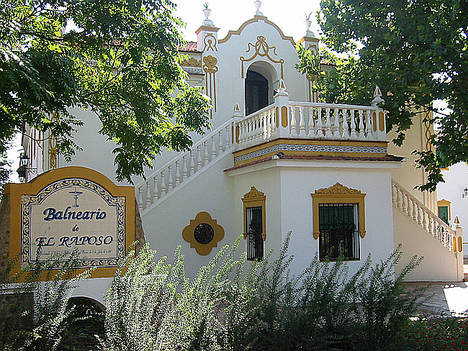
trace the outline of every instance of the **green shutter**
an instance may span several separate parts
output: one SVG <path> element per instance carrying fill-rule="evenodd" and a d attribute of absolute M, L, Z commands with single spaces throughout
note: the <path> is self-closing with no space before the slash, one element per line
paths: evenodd
<path fill-rule="evenodd" d="M 449 215 L 448 206 L 439 206 L 438 209 L 438 214 L 439 218 L 443 220 L 445 223 L 449 224 Z"/>

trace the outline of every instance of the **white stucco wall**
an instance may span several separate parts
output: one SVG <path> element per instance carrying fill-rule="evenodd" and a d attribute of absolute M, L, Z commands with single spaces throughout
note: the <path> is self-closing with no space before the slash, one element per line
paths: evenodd
<path fill-rule="evenodd" d="M 338 182 L 347 187 L 358 190 L 365 194 L 365 206 L 366 236 L 360 240 L 360 260 L 347 262 L 351 273 L 355 273 L 370 253 L 373 263 L 383 260 L 391 254 L 393 247 L 393 227 L 391 205 L 391 177 L 388 169 L 354 168 L 293 168 L 285 167 L 281 169 L 282 199 L 281 203 L 282 211 L 282 233 L 293 230 L 293 235 L 290 246 L 290 253 L 294 255 L 295 259 L 292 266 L 292 271 L 298 275 L 310 262 L 313 257 L 318 254 L 319 244 L 313 237 L 312 195 L 317 189 L 330 187 Z"/>
<path fill-rule="evenodd" d="M 276 161 L 272 160 L 260 165 L 249 167 L 245 170 L 241 169 L 229 172 L 235 179 L 235 198 L 241 198 L 253 185 L 267 196 L 266 202 L 267 206 L 267 236 L 266 249 L 273 248 L 278 252 L 281 246 L 282 241 L 289 231 L 293 232 L 288 253 L 294 255 L 295 259 L 291 266 L 291 273 L 297 275 L 310 263 L 312 258 L 318 254 L 318 240 L 313 239 L 313 228 L 312 195 L 317 189 L 330 187 L 338 182 L 346 186 L 360 191 L 366 194 L 365 203 L 366 229 L 367 233 L 364 239 L 360 239 L 360 261 L 349 262 L 350 272 L 355 272 L 369 253 L 375 263 L 386 258 L 393 252 L 393 226 L 391 194 L 391 178 L 390 167 L 398 167 L 397 163 L 325 161 L 309 161 L 285 160 Z M 238 226 L 242 225 L 242 217 L 238 215 Z M 243 204 L 239 201 L 240 209 Z"/>
<path fill-rule="evenodd" d="M 456 254 L 447 250 L 439 241 L 426 232 L 414 221 L 397 209 L 394 209 L 395 248 L 401 243 L 402 256 L 402 260 L 397 266 L 397 272 L 400 272 L 403 267 L 408 263 L 411 257 L 415 255 L 424 257 L 422 263 L 413 271 L 409 273 L 406 280 L 411 281 L 454 281 L 461 280 L 462 275 L 458 266 Z"/>
<path fill-rule="evenodd" d="M 438 200 L 445 199 L 451 202 L 451 222 L 452 224 L 454 219 L 457 215 L 461 225 L 464 229 L 463 242 L 468 242 L 468 196 L 462 198 L 462 194 L 465 188 L 468 188 L 468 165 L 462 162 L 449 167 L 449 170 L 442 170 L 445 183 L 438 183 L 437 190 Z M 465 244 L 465 250 L 468 250 L 468 248 Z"/>
<path fill-rule="evenodd" d="M 186 261 L 187 273 L 193 275 L 201 265 L 207 264 L 225 244 L 233 242 L 240 233 L 235 230 L 232 219 L 234 215 L 232 180 L 224 174 L 224 170 L 232 166 L 232 154 L 227 154 L 190 180 L 173 190 L 170 196 L 155 206 L 141 213 L 146 240 L 152 248 L 158 251 L 158 256 L 168 256 L 170 261 L 176 248 L 180 245 Z M 224 239 L 219 242 L 217 247 L 212 250 L 210 254 L 203 256 L 198 254 L 182 236 L 182 231 L 200 211 L 207 211 L 224 229 Z"/>

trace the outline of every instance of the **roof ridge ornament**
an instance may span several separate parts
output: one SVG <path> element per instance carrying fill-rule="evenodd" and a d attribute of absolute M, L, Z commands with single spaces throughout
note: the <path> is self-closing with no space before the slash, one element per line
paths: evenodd
<path fill-rule="evenodd" d="M 214 23 L 213 22 L 209 17 L 211 13 L 211 9 L 209 7 L 208 1 L 203 4 L 203 11 L 205 18 L 204 22 L 203 20 L 203 25 L 207 26 L 214 27 Z"/>
<path fill-rule="evenodd" d="M 256 11 L 255 15 L 258 16 L 264 16 L 262 12 L 260 10 L 261 4 L 262 6 L 262 1 L 258 0 L 255 0 L 254 2 L 255 8 L 256 6 Z"/>
<path fill-rule="evenodd" d="M 374 95 L 373 93 L 374 98 L 371 102 L 371 106 L 376 106 L 380 103 L 384 102 L 386 101 L 382 98 L 382 94 L 380 89 L 377 85 L 374 91 Z"/>
<path fill-rule="evenodd" d="M 309 14 L 306 14 L 305 22 L 306 26 L 306 37 L 314 37 L 315 39 L 315 35 L 314 32 L 310 30 L 310 29 L 312 22 L 310 19 L 311 16 L 313 12 L 312 10 Z"/>

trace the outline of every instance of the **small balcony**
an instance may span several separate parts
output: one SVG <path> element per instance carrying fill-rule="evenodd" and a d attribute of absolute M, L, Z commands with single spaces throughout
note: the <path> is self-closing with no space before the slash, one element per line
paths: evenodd
<path fill-rule="evenodd" d="M 310 102 L 289 101 L 288 95 L 284 88 L 279 90 L 274 103 L 243 118 L 237 113 L 233 122 L 234 140 L 234 154 L 235 166 L 243 165 L 249 162 L 257 161 L 262 157 L 270 157 L 275 154 L 317 157 L 359 157 L 366 158 L 387 156 L 386 128 L 386 112 L 377 106 L 378 102 L 383 101 L 377 87 L 372 105 L 366 106 Z"/>

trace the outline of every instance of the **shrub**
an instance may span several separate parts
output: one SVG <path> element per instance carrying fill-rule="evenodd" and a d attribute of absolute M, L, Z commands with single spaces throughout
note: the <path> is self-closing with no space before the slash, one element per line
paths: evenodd
<path fill-rule="evenodd" d="M 11 261 L 0 279 L 0 349 L 5 351 L 28 350 L 49 351 L 59 349 L 63 333 L 69 324 L 72 309 L 66 307 L 73 287 L 77 281 L 89 275 L 89 271 L 75 276 L 76 257 L 75 253 L 68 257 L 58 257 L 46 263 L 37 261 L 29 266 L 24 267 L 16 274 L 12 275 L 11 270 L 14 265 L 18 264 L 18 260 Z M 48 272 L 45 277 L 45 281 L 41 281 L 41 276 L 45 270 Z M 60 267 L 60 270 L 50 271 L 51 267 Z"/>
<path fill-rule="evenodd" d="M 288 271 L 293 258 L 287 254 L 290 236 L 289 234 L 276 258 L 271 252 L 261 262 L 247 262 L 244 255 L 237 257 L 238 240 L 232 248 L 224 247 L 207 266 L 201 267 L 195 279 L 188 279 L 184 272 L 184 262 L 179 248 L 176 252 L 173 264 L 168 264 L 164 258 L 154 262 L 155 252 L 146 246 L 135 258 L 128 257 L 121 265 L 106 298 L 107 309 L 105 326 L 106 334 L 101 346 L 106 350 L 238 350 L 321 350 L 325 349 L 358 350 L 394 349 L 400 335 L 406 330 L 410 316 L 414 315 L 419 294 L 405 294 L 403 279 L 419 262 L 415 257 L 400 274 L 395 277 L 393 268 L 401 255 L 398 249 L 386 261 L 373 265 L 369 256 L 355 274 L 349 276 L 347 262 L 341 259 L 336 262 L 320 262 L 317 257 L 313 258 L 310 265 L 297 277 L 291 276 Z"/>

